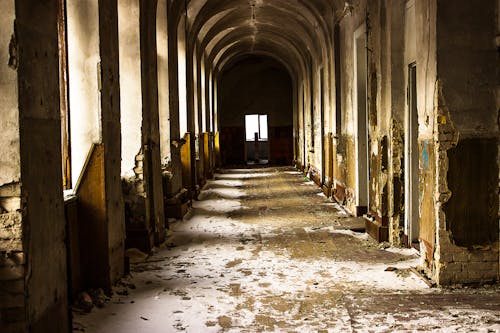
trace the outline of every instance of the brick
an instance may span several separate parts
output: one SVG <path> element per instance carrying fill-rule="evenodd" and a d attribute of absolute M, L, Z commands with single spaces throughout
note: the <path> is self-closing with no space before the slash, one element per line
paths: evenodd
<path fill-rule="evenodd" d="M 445 270 L 440 270 L 438 279 L 439 281 L 437 282 L 441 285 L 447 285 L 453 283 L 455 280 L 454 274 Z"/>
<path fill-rule="evenodd" d="M 495 264 L 490 262 L 471 262 L 469 263 L 464 265 L 464 269 L 470 272 L 473 271 L 494 271 L 498 270 L 498 263 Z"/>
<path fill-rule="evenodd" d="M 22 239 L 12 239 L 8 240 L 0 239 L 0 252 L 22 251 L 23 249 Z"/>
<path fill-rule="evenodd" d="M 469 271 L 467 277 L 468 275 L 468 280 L 471 282 L 479 282 L 483 280 L 484 280 L 485 276 L 489 276 L 483 271 Z"/>
<path fill-rule="evenodd" d="M 458 262 L 468 262 L 469 260 L 469 253 L 464 251 L 459 251 L 455 253 L 453 253 L 453 261 Z"/>
<path fill-rule="evenodd" d="M 492 250 L 488 251 L 474 251 L 470 253 L 470 260 L 474 262 L 486 261 L 493 262 L 498 262 L 499 258 L 498 256 L 498 252 L 496 252 Z"/>
<path fill-rule="evenodd" d="M 443 263 L 449 263 L 454 261 L 452 253 L 448 252 L 443 253 L 442 251 L 440 254 L 440 262 Z"/>
<path fill-rule="evenodd" d="M 0 267 L 0 281 L 3 281 L 16 280 L 24 277 L 24 266 L 11 266 L 9 267 Z"/>
<path fill-rule="evenodd" d="M 0 242 L 4 242 L 6 240 L 20 240 L 22 237 L 22 216 L 20 212 L 15 212 L 9 213 L 0 214 Z"/>
<path fill-rule="evenodd" d="M 0 227 L 4 227 L 21 226 L 22 224 L 22 214 L 19 212 L 12 212 L 10 213 L 6 213 L 0 214 Z"/>
<path fill-rule="evenodd" d="M 447 263 L 443 265 L 443 270 L 444 270 L 451 273 L 458 273 L 462 271 L 462 263 L 458 262 L 450 262 L 452 263 Z"/>

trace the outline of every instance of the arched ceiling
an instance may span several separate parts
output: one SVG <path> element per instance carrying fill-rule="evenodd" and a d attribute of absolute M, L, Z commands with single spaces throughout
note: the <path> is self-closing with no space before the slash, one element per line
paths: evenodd
<path fill-rule="evenodd" d="M 204 54 L 209 64 L 216 73 L 222 70 L 225 65 L 246 54 L 260 54 L 270 56 L 278 60 L 286 66 L 294 78 L 304 75 L 312 60 L 320 64 L 331 51 L 333 23 L 337 10 L 344 7 L 344 0 L 172 0 L 171 5 L 171 12 L 178 21 L 187 14 L 188 32 L 188 46 L 190 50 L 197 50 L 198 60 Z"/>

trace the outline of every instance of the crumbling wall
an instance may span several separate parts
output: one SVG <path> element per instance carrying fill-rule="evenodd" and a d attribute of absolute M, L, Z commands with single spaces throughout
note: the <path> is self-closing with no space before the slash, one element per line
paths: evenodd
<path fill-rule="evenodd" d="M 341 134 L 338 139 L 337 150 L 337 173 L 335 181 L 336 184 L 335 197 L 341 196 L 347 207 L 352 213 L 356 213 L 356 207 L 357 203 L 356 194 L 356 173 L 357 168 L 355 142 L 355 122 L 354 97 L 355 81 L 353 67 L 354 69 L 354 47 L 353 42 L 355 30 L 366 22 L 366 1 L 359 1 L 352 9 L 339 23 L 340 27 L 341 79 L 341 84 L 342 88 L 341 95 L 341 107 L 342 111 L 341 120 Z"/>
<path fill-rule="evenodd" d="M 66 263 L 66 251 L 64 241 L 64 215 L 62 199 L 62 187 L 58 71 L 57 21 L 58 4 L 55 0 L 44 4 L 8 1 L 1 1 L 0 6 L 0 94 L 2 117 L 0 124 L 0 140 L 2 144 L 0 156 L 0 326 L 3 332 L 68 332 L 69 320 L 67 313 Z"/>
<path fill-rule="evenodd" d="M 163 242 L 165 225 L 163 207 L 163 193 L 161 173 L 160 137 L 159 126 L 158 81 L 156 20 L 151 20 L 151 16 L 156 18 L 156 0 L 147 2 L 132 0 L 125 3 L 120 2 L 119 10 L 120 52 L 121 70 L 120 81 L 122 92 L 121 97 L 122 111 L 121 115 L 122 125 L 122 171 L 127 227 L 127 246 L 138 247 L 145 251 L 149 251 L 154 245 Z M 143 221 L 142 226 L 130 222 L 139 220 Z M 142 191 L 133 190 L 140 186 Z M 136 155 L 138 147 L 141 153 Z"/>
<path fill-rule="evenodd" d="M 356 115 L 358 111 L 354 109 L 356 96 L 354 96 L 356 79 L 354 73 L 355 48 L 353 43 L 355 32 L 363 23 L 366 29 L 367 47 L 367 102 L 368 136 L 368 159 L 369 177 L 368 184 L 369 200 L 367 209 L 370 216 L 379 226 L 387 227 L 389 216 L 390 185 L 389 180 L 389 166 L 392 162 L 389 158 L 391 106 L 388 91 L 390 80 L 391 53 L 387 51 L 390 36 L 387 31 L 390 26 L 390 18 L 385 1 L 380 2 L 358 1 L 340 23 L 341 77 L 341 112 L 341 133 L 336 145 L 335 185 L 334 194 L 337 199 L 345 202 L 349 210 L 353 213 L 362 213 L 357 206 L 356 189 L 357 160 L 356 143 Z"/>
<path fill-rule="evenodd" d="M 25 279 L 26 257 L 23 244 L 22 212 L 20 209 L 21 202 L 20 198 L 21 194 L 20 183 L 15 184 L 5 185 L 0 187 L 0 327 L 8 332 L 23 331 L 25 326 Z"/>
<path fill-rule="evenodd" d="M 19 132 L 18 95 L 17 77 L 18 55 L 18 44 L 17 37 L 15 33 L 15 1 L 9 0 L 0 2 L 0 33 L 0 104 L 2 117 L 0 123 L 0 142 L 2 142 L 0 149 L 0 163 L 2 170 L 0 173 L 0 185 L 7 184 L 19 181 L 20 175 Z"/>
<path fill-rule="evenodd" d="M 498 54 L 492 44 L 496 34 L 496 21 L 497 1 L 492 0 L 482 2 L 481 6 L 467 1 L 440 1 L 437 7 L 437 65 L 439 79 L 436 90 L 436 139 L 438 181 L 436 195 L 437 214 L 436 229 L 438 246 L 435 254 L 433 271 L 435 278 L 440 284 L 484 282 L 499 279 L 499 249 L 498 198 L 496 194 L 498 181 L 498 128 L 496 124 L 495 101 L 494 94 L 497 84 Z"/>
<path fill-rule="evenodd" d="M 148 253 L 154 245 L 154 229 L 151 224 L 150 219 L 150 214 L 148 206 L 148 200 L 144 178 L 144 155 L 142 150 L 135 156 L 135 161 L 134 176 L 122 177 L 122 185 L 124 201 L 126 233 L 127 231 L 126 248 L 138 248 Z"/>
<path fill-rule="evenodd" d="M 370 161 L 369 172 L 369 200 L 368 215 L 376 222 L 378 241 L 388 241 L 389 207 L 389 193 L 390 187 L 388 183 L 389 175 L 388 165 L 389 161 L 389 119 L 391 119 L 391 105 L 388 99 L 388 90 L 390 79 L 390 53 L 384 51 L 389 47 L 390 29 L 390 14 L 385 1 L 379 2 L 368 2 L 366 22 L 367 26 L 368 72 L 367 74 L 369 139 L 370 143 L 369 154 Z"/>
<path fill-rule="evenodd" d="M 404 166 L 404 140 L 403 125 L 395 118 L 391 120 L 392 126 L 390 134 L 391 140 L 391 144 L 389 164 L 389 175 L 393 176 L 388 179 L 389 191 L 389 225 L 389 241 L 393 244 L 398 245 L 402 245 L 403 241 L 402 237 L 404 222 Z"/>
<path fill-rule="evenodd" d="M 399 245 L 403 242 L 402 238 L 404 222 L 404 119 L 406 86 L 404 78 L 404 53 L 405 49 L 404 26 L 404 15 L 406 3 L 395 1 L 391 3 L 387 3 L 387 27 L 386 34 L 388 34 L 386 47 L 387 53 L 384 61 L 386 64 L 386 71 L 382 73 L 386 78 L 383 88 L 386 92 L 384 100 L 385 104 L 384 109 L 387 110 L 385 119 L 385 123 L 388 129 L 388 170 L 387 191 L 389 223 L 389 240 L 392 244 Z"/>

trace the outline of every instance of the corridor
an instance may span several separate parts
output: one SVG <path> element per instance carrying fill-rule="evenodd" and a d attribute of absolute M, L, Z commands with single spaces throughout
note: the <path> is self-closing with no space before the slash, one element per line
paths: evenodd
<path fill-rule="evenodd" d="M 325 197 L 318 187 L 301 173 L 290 167 L 252 169 L 225 169 L 208 181 L 189 213 L 182 219 L 172 223 L 166 242 L 146 257 L 137 251 L 127 251 L 132 260 L 131 271 L 114 289 L 114 296 L 100 309 L 94 308 L 89 314 L 74 310 L 73 332 L 99 333 L 158 332 L 389 332 L 399 331 L 450 332 L 498 332 L 500 328 L 500 286 L 485 286 L 476 289 L 460 288 L 442 289 L 430 286 L 410 268 L 417 266 L 420 260 L 417 250 L 389 247 L 387 243 L 378 244 L 363 232 L 364 222 L 345 213 L 342 207 Z"/>
<path fill-rule="evenodd" d="M 0 0 L 0 333 L 136 332 L 381 331 L 499 331 L 500 237 L 500 0 L 48 0 L 42 1 Z M 75 310 L 93 296 L 97 307 L 88 315 Z M 262 168 L 235 169 L 243 164 Z"/>

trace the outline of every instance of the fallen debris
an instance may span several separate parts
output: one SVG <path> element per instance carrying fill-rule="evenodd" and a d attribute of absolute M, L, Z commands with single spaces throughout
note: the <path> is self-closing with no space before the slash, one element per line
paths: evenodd
<path fill-rule="evenodd" d="M 90 312 L 94 306 L 94 304 L 91 296 L 86 292 L 80 292 L 77 297 L 74 306 L 77 308 L 86 312 Z"/>

